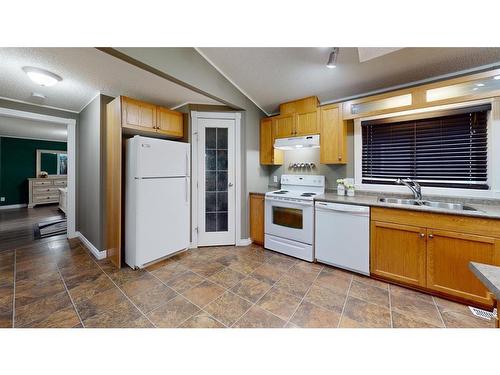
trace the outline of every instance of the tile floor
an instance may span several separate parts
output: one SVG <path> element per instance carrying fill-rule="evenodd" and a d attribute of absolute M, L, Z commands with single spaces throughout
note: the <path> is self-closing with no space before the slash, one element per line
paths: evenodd
<path fill-rule="evenodd" d="M 318 264 L 312 264 L 269 251 L 254 245 L 243 247 L 216 247 L 191 250 L 139 271 L 128 268 L 117 270 L 107 261 L 95 261 L 78 241 L 54 240 L 0 253 L 0 327 L 289 327 L 493 327 L 494 323 L 474 317 L 466 306 Z"/>

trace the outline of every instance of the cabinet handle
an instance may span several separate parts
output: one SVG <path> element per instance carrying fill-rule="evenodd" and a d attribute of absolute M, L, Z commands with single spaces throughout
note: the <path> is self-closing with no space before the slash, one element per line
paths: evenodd
<path fill-rule="evenodd" d="M 434 238 L 433 234 L 429 234 L 428 236 L 430 239 Z"/>
<path fill-rule="evenodd" d="M 425 237 L 425 234 L 424 233 L 420 233 L 420 237 L 423 238 Z"/>

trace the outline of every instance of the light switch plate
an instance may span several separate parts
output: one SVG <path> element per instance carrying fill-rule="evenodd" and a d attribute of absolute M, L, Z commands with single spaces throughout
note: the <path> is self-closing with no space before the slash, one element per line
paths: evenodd
<path fill-rule="evenodd" d="M 277 183 L 278 181 L 278 177 L 277 176 L 273 176 L 273 182 Z"/>
<path fill-rule="evenodd" d="M 5 202 L 5 197 L 0 197 L 0 202 Z"/>

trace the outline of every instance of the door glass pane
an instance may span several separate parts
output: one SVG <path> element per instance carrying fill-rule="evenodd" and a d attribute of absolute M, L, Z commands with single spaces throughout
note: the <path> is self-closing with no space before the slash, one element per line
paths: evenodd
<path fill-rule="evenodd" d="M 297 229 L 303 229 L 303 214 L 301 209 L 289 208 L 273 206 L 272 209 L 272 220 L 273 224 L 287 227 Z"/>
<path fill-rule="evenodd" d="M 205 135 L 206 139 L 205 148 L 205 167 L 206 171 L 205 194 L 205 232 L 223 232 L 228 230 L 228 150 L 228 133 L 227 128 L 205 128 Z"/>

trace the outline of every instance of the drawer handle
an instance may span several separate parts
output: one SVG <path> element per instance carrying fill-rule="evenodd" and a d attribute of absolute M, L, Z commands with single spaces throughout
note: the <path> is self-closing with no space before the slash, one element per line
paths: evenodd
<path fill-rule="evenodd" d="M 425 237 L 425 234 L 424 233 L 420 233 L 420 237 L 423 238 Z"/>
<path fill-rule="evenodd" d="M 428 236 L 430 239 L 434 238 L 433 234 L 429 234 Z"/>

